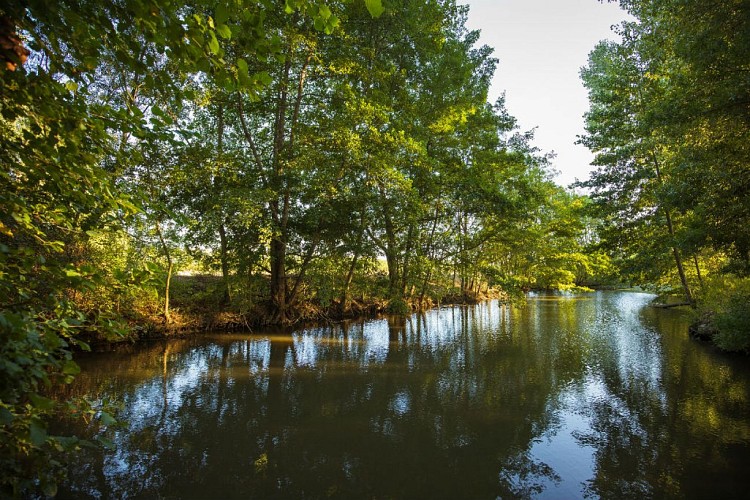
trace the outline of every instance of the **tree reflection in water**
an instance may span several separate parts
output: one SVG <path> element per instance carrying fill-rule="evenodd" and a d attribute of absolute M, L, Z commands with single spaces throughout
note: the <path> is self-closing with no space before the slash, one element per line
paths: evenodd
<path fill-rule="evenodd" d="M 749 369 L 686 339 L 685 320 L 674 311 L 643 310 L 649 295 L 600 293 L 576 297 L 533 296 L 525 308 L 513 309 L 494 303 L 429 311 L 425 314 L 335 325 L 289 333 L 219 336 L 169 342 L 81 359 L 84 370 L 73 391 L 121 399 L 128 428 L 116 434 L 116 451 L 99 454 L 91 452 L 71 467 L 71 480 L 61 497 L 283 498 L 336 497 L 343 498 L 465 498 L 698 496 L 709 490 L 725 497 L 738 496 L 750 485 L 742 470 L 750 457 Z"/>

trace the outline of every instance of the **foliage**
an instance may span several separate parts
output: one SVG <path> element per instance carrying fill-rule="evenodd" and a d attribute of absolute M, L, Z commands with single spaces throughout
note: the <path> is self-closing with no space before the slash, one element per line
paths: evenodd
<path fill-rule="evenodd" d="M 731 295 L 727 300 L 727 304 L 724 311 L 717 313 L 714 321 L 718 331 L 714 339 L 717 345 L 723 349 L 730 351 L 743 351 L 746 353 L 750 352 L 750 292 L 746 291 L 742 294 Z"/>
<path fill-rule="evenodd" d="M 411 312 L 411 308 L 405 300 L 401 298 L 395 298 L 388 302 L 387 308 L 387 312 L 391 314 L 398 315 L 405 315 Z"/>
<path fill-rule="evenodd" d="M 2 414 L 0 487 L 4 494 L 16 495 L 27 488 L 40 487 L 46 494 L 54 491 L 60 463 L 48 460 L 51 452 L 68 448 L 74 444 L 72 439 L 47 436 L 46 417 L 69 403 L 59 403 L 42 396 L 51 383 L 69 380 L 79 370 L 71 358 L 70 347 L 87 348 L 77 337 L 80 330 L 103 327 L 114 333 L 118 325 L 104 316 L 89 318 L 76 305 L 76 293 L 92 289 L 99 281 L 100 273 L 81 259 L 80 249 L 94 228 L 111 224 L 115 215 L 129 212 L 132 207 L 128 200 L 113 193 L 106 173 L 97 166 L 107 148 L 106 125 L 95 116 L 102 109 L 89 106 L 72 81 L 61 82 L 55 65 L 69 66 L 69 62 L 54 52 L 54 47 L 45 52 L 46 60 L 37 61 L 32 54 L 31 68 L 0 72 L 2 121 L 1 147 L 4 152 L 0 174 L 0 203 L 3 207 L 0 223 L 0 324 L 2 339 L 2 388 L 0 395 Z M 32 30 L 39 25 L 30 25 L 32 49 L 39 50 L 49 34 Z M 70 403 L 70 407 L 82 415 L 86 412 Z M 42 19 L 32 18 L 34 22 L 43 23 Z"/>
<path fill-rule="evenodd" d="M 750 352 L 750 278 L 727 274 L 716 274 L 705 281 L 700 294 L 700 307 L 696 315 L 699 321 L 704 321 L 707 317 L 715 330 L 713 340 L 719 347 L 725 350 Z"/>
<path fill-rule="evenodd" d="M 133 339 L 135 324 L 171 328 L 183 311 L 208 315 L 221 311 L 277 323 L 292 323 L 318 307 L 346 314 L 367 309 L 361 302 L 385 303 L 392 313 L 403 314 L 449 295 L 477 296 L 491 286 L 563 288 L 583 284 L 609 266 L 605 258 L 588 252 L 586 236 L 595 224 L 581 214 L 586 201 L 552 185 L 549 157 L 531 146 L 533 133 L 519 131 L 501 100 L 486 102 L 496 63 L 490 48 L 476 45 L 480 35 L 466 28 L 467 8 L 452 0 L 400 2 L 352 1 L 285 0 L 284 6 L 263 0 L 189 0 L 176 2 L 65 0 L 58 2 L 13 2 L 0 8 L 4 33 L 12 46 L 3 52 L 0 101 L 0 165 L 0 316 L 3 382 L 0 404 L 3 494 L 38 488 L 52 494 L 58 473 L 52 451 L 77 447 L 75 439 L 48 437 L 46 422 L 52 412 L 74 404 L 45 398 L 45 390 L 76 375 L 71 350 L 88 348 L 83 339 Z M 94 410 L 82 401 L 75 414 L 89 418 Z M 192 277 L 178 276 L 189 266 L 207 275 Z"/>
<path fill-rule="evenodd" d="M 228 64 L 223 46 L 238 33 L 239 19 L 230 19 L 230 12 L 240 12 L 243 23 L 254 23 L 253 29 L 245 32 L 248 51 L 260 60 L 280 55 L 277 38 L 262 25 L 265 10 L 274 8 L 264 1 L 224 2 L 157 2 L 133 0 L 106 2 L 84 0 L 80 2 L 9 2 L 0 8 L 3 40 L 0 103 L 0 166 L 0 333 L 2 342 L 0 402 L 0 487 L 4 497 L 36 489 L 52 496 L 61 468 L 51 455 L 80 446 L 76 438 L 48 436 L 46 419 L 54 412 L 62 409 L 88 419 L 93 411 L 83 403 L 53 401 L 43 394 L 52 384 L 67 382 L 79 370 L 71 357 L 72 348 L 87 349 L 80 332 L 97 333 L 112 338 L 123 334 L 122 301 L 137 300 L 152 289 L 159 271 L 149 256 L 137 263 L 118 264 L 116 252 L 107 254 L 101 247 L 101 230 L 112 235 L 129 228 L 139 228 L 142 235 L 157 237 L 151 244 L 167 259 L 169 283 L 178 231 L 167 234 L 169 212 L 160 192 L 168 188 L 155 180 L 171 180 L 148 170 L 155 145 L 175 146 L 179 133 L 174 124 L 192 82 L 209 80 L 253 97 L 268 83 L 266 73 L 248 73 L 245 58 Z M 319 31 L 332 32 L 339 20 L 324 4 L 315 1 L 287 0 L 286 10 L 307 14 Z M 367 8 L 375 15 L 382 13 L 379 0 L 367 1 Z M 139 219 L 134 219 L 139 199 L 144 206 Z M 103 424 L 111 423 L 107 412 L 100 413 Z"/>
<path fill-rule="evenodd" d="M 687 301 L 694 304 L 694 290 L 700 287 L 706 270 L 714 261 L 729 259 L 727 267 L 717 272 L 733 271 L 746 276 L 750 257 L 748 250 L 748 160 L 746 144 L 750 130 L 750 88 L 745 77 L 750 66 L 748 46 L 750 19 L 746 3 L 736 1 L 722 2 L 714 8 L 696 0 L 681 1 L 623 0 L 619 3 L 636 19 L 619 26 L 620 42 L 602 42 L 590 53 L 589 64 L 580 73 L 589 93 L 591 107 L 586 116 L 586 133 L 580 141 L 596 153 L 597 172 L 579 185 L 591 189 L 592 215 L 602 221 L 600 247 L 610 252 L 629 280 L 641 284 L 659 284 L 670 289 L 679 284 Z"/>

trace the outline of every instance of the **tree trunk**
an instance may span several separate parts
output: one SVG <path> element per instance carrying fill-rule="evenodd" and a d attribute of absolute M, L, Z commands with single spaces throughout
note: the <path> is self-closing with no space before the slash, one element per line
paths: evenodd
<path fill-rule="evenodd" d="M 171 277 L 173 270 L 173 263 L 169 249 L 163 236 L 159 222 L 157 220 L 155 228 L 168 264 L 167 274 L 165 286 L 165 301 L 163 313 L 166 325 L 171 322 L 170 309 L 170 295 Z"/>
<path fill-rule="evenodd" d="M 700 286 L 703 286 L 703 281 L 698 259 L 697 260 L 697 255 L 693 254 L 693 260 L 695 267 L 698 280 Z"/>
<path fill-rule="evenodd" d="M 319 239 L 317 239 L 311 243 L 300 267 L 299 273 L 298 273 L 291 290 L 288 294 L 287 299 L 287 304 L 292 307 L 296 302 L 301 283 L 303 282 L 306 272 L 313 257 L 318 244 L 319 244 Z"/>
<path fill-rule="evenodd" d="M 385 252 L 388 270 L 389 282 L 389 290 L 390 298 L 397 298 L 399 291 L 398 251 L 394 224 L 390 215 L 388 212 L 384 200 L 383 211 L 384 223 L 386 235 Z M 381 195 L 385 201 L 385 192 L 383 186 L 380 185 Z"/>
<path fill-rule="evenodd" d="M 171 278 L 173 270 L 173 262 L 168 258 L 168 267 L 166 280 L 165 287 L 165 298 L 164 313 L 165 321 L 168 325 L 171 321 L 170 308 L 170 296 Z"/>
<path fill-rule="evenodd" d="M 411 251 L 412 253 L 414 234 L 414 224 L 411 223 L 408 230 L 403 260 L 403 264 L 401 276 L 401 295 L 405 297 L 407 296 L 407 291 L 409 274 Z"/>
<path fill-rule="evenodd" d="M 691 305 L 694 305 L 694 300 L 684 269 L 681 257 L 679 251 L 676 246 L 672 246 L 672 250 L 675 260 L 678 272 L 679 277 L 687 300 Z"/>
<path fill-rule="evenodd" d="M 228 243 L 223 213 L 220 208 L 220 221 L 218 229 L 220 240 L 220 257 L 222 276 L 222 298 L 221 302 L 224 306 L 231 304 L 231 297 L 229 279 Z M 223 153 L 224 116 L 223 109 L 223 105 L 219 104 L 217 112 L 217 160 L 220 166 Z M 219 191 L 222 187 L 221 176 L 218 172 L 214 178 L 214 185 Z"/>
<path fill-rule="evenodd" d="M 468 272 L 468 268 L 466 244 L 466 238 L 468 234 L 468 223 L 465 215 L 461 213 L 459 221 L 459 232 L 460 236 L 459 241 L 459 248 L 460 252 L 459 256 L 460 268 L 460 291 L 463 295 L 467 292 Z"/>
<path fill-rule="evenodd" d="M 271 304 L 272 322 L 277 323 L 284 324 L 288 322 L 287 300 L 287 279 L 285 266 L 286 250 L 286 244 L 281 238 L 281 234 L 272 239 L 270 246 L 271 272 L 271 281 L 270 285 L 271 295 Z"/>
<path fill-rule="evenodd" d="M 346 314 L 350 308 L 349 291 L 353 278 L 356 268 L 357 263 L 359 258 L 359 254 L 355 253 L 345 279 L 341 297 L 342 311 Z"/>
<path fill-rule="evenodd" d="M 431 266 L 425 274 L 425 277 L 423 281 L 422 286 L 420 291 L 419 302 L 420 309 L 423 308 L 424 301 L 428 285 L 431 278 L 432 270 Z"/>
<path fill-rule="evenodd" d="M 683 263 L 678 249 L 673 243 L 671 248 L 685 296 L 687 301 L 694 307 L 695 303 L 686 275 L 684 269 Z M 667 207 L 661 206 L 666 218 L 668 232 L 671 240 L 674 240 L 675 232 L 673 223 L 669 209 Z M 652 151 L 651 153 L 655 168 L 657 180 L 660 184 L 663 183 L 660 166 L 656 153 Z"/>
<path fill-rule="evenodd" d="M 274 133 L 272 161 L 272 178 L 271 189 L 278 189 L 278 197 L 269 204 L 274 230 L 270 245 L 271 277 L 270 289 L 271 293 L 271 308 L 272 322 L 280 324 L 290 324 L 288 285 L 286 270 L 286 259 L 288 240 L 288 228 L 290 205 L 290 193 L 285 174 L 285 165 L 292 152 L 295 132 L 306 72 L 307 61 L 300 75 L 297 97 L 289 132 L 289 140 L 286 139 L 287 129 L 287 112 L 289 108 L 289 87 L 293 52 L 290 44 L 288 48 L 279 86 L 276 112 L 273 129 Z M 296 14 L 293 22 L 297 21 Z"/>
<path fill-rule="evenodd" d="M 221 222 L 218 229 L 220 240 L 220 260 L 222 276 L 222 286 L 223 290 L 222 295 L 222 305 L 229 305 L 231 302 L 231 296 L 229 278 L 228 247 L 228 242 L 224 223 Z"/>

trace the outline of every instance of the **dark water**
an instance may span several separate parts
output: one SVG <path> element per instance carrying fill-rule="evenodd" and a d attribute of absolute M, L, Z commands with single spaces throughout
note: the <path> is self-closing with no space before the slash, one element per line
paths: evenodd
<path fill-rule="evenodd" d="M 116 451 L 85 456 L 71 467 L 72 481 L 60 496 L 80 498 L 576 498 L 746 498 L 750 489 L 750 360 L 724 355 L 687 337 L 687 318 L 678 311 L 647 308 L 650 295 L 614 292 L 562 297 L 532 296 L 526 308 L 509 308 L 493 302 L 474 307 L 444 308 L 408 318 L 375 320 L 281 334 L 220 335 L 141 346 L 132 352 L 100 354 L 79 360 L 84 369 L 76 388 L 96 398 L 117 398 L 123 402 L 121 417 L 130 423 L 115 435 Z"/>

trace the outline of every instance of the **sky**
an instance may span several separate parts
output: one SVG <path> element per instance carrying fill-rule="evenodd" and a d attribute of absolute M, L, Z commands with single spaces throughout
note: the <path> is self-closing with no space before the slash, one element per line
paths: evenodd
<path fill-rule="evenodd" d="M 597 0 L 458 0 L 470 6 L 467 28 L 481 30 L 480 45 L 489 45 L 495 49 L 493 56 L 499 60 L 490 94 L 491 103 L 505 91 L 507 109 L 518 121 L 520 129 L 524 131 L 537 127 L 534 144 L 544 152 L 556 152 L 553 167 L 559 172 L 555 180 L 564 187 L 577 179 L 587 179 L 593 155 L 584 146 L 574 144 L 578 135 L 584 134 L 583 115 L 588 109 L 587 92 L 579 78 L 580 68 L 586 65 L 588 54 L 601 39 L 618 39 L 610 28 L 628 17 L 616 3 L 601 3 Z"/>

